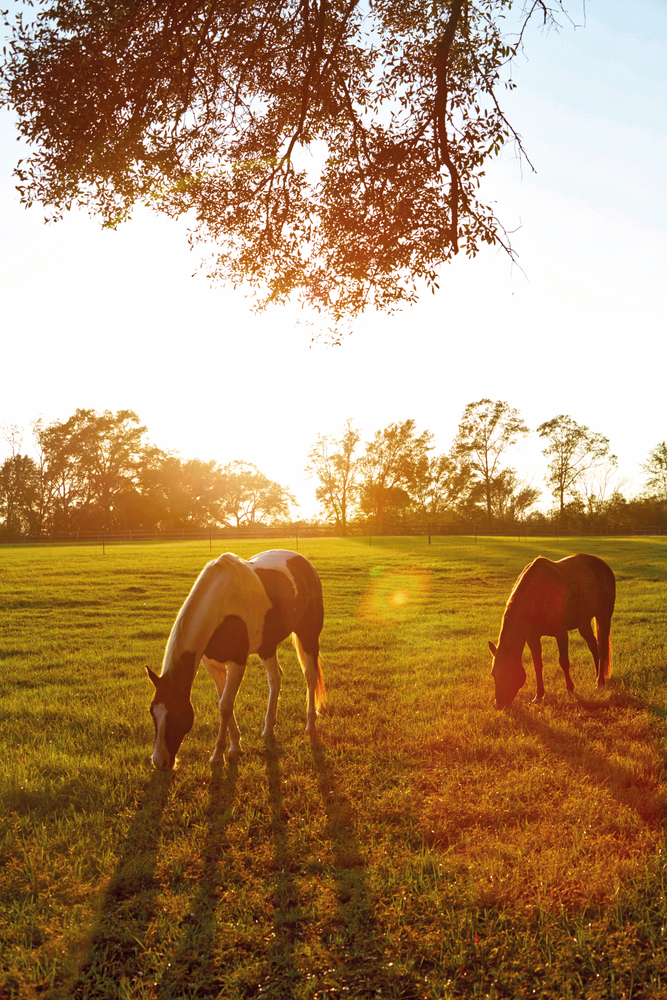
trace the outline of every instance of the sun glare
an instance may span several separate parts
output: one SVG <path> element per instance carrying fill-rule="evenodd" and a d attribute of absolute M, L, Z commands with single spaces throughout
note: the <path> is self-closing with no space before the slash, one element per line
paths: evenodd
<path fill-rule="evenodd" d="M 420 610 L 429 599 L 432 581 L 431 574 L 418 571 L 414 569 L 398 572 L 377 566 L 370 574 L 369 584 L 360 602 L 359 613 L 368 620 L 380 621 L 405 620 L 419 614 Z"/>
<path fill-rule="evenodd" d="M 397 590 L 392 594 L 390 598 L 390 602 L 395 606 L 401 606 L 407 604 L 410 599 L 410 593 L 406 590 Z"/>

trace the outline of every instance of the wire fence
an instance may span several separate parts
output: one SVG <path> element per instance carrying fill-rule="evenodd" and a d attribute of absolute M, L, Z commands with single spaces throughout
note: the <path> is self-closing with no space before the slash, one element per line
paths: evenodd
<path fill-rule="evenodd" d="M 428 538 L 449 536 L 476 537 L 622 537 L 667 535 L 667 526 L 660 525 L 636 527 L 619 525 L 601 530 L 561 528 L 555 523 L 542 522 L 537 524 L 519 523 L 503 528 L 488 528 L 471 524 L 454 525 L 424 524 L 395 525 L 380 531 L 369 525 L 349 525 L 344 535 L 333 526 L 298 523 L 286 523 L 274 525 L 245 525 L 237 527 L 214 527 L 196 530 L 136 530 L 132 529 L 108 531 L 104 529 L 22 533 L 0 532 L 0 544 L 68 544 L 162 542 L 181 541 L 232 541 L 236 539 L 285 539 L 342 537 L 357 538 L 420 536 Z"/>

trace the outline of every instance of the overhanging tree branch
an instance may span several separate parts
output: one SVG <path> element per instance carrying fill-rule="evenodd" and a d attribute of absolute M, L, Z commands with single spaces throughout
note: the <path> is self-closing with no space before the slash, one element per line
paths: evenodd
<path fill-rule="evenodd" d="M 454 254 L 458 254 L 458 233 L 459 201 L 461 197 L 461 187 L 459 173 L 451 155 L 447 125 L 449 64 L 452 48 L 462 14 L 466 5 L 466 0 L 453 0 L 449 17 L 442 36 L 437 42 L 435 59 L 436 89 L 434 108 L 436 143 L 436 156 L 442 157 L 450 176 L 451 245 Z"/>
<path fill-rule="evenodd" d="M 16 169 L 23 203 L 41 202 L 55 219 L 74 205 L 84 206 L 112 228 L 129 216 L 135 204 L 146 204 L 173 217 L 185 214 L 194 219 L 191 242 L 217 246 L 210 274 L 235 285 L 250 285 L 262 304 L 296 299 L 338 321 L 372 308 L 391 310 L 415 298 L 422 281 L 435 288 L 439 267 L 462 249 L 473 257 L 484 244 L 496 244 L 513 253 L 505 230 L 479 192 L 487 161 L 512 137 L 523 155 L 522 141 L 503 113 L 496 94 L 501 76 L 524 39 L 525 25 L 536 12 L 553 21 L 552 9 L 535 1 L 524 12 L 513 43 L 503 33 L 505 16 L 519 0 L 443 0 L 431 5 L 406 5 L 403 0 L 378 0 L 363 10 L 358 0 L 173 0 L 129 0 L 109 7 L 86 0 L 36 0 L 35 14 L 16 19 L 0 78 L 2 103 L 13 109 L 32 152 Z M 319 168 L 310 170 L 304 156 L 315 147 Z"/>

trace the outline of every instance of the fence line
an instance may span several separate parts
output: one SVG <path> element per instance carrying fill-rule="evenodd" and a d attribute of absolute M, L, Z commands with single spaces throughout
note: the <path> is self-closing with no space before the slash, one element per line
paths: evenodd
<path fill-rule="evenodd" d="M 88 543 L 197 540 L 223 541 L 246 539 L 296 538 L 343 537 L 333 526 L 292 523 L 267 526 L 256 525 L 233 528 L 215 528 L 195 530 L 150 531 L 132 530 L 109 532 L 103 529 L 95 530 L 40 533 L 0 533 L 0 544 L 22 544 Z M 367 526 L 357 525 L 349 526 L 345 537 L 399 537 L 403 536 L 430 537 L 499 537 L 516 538 L 539 537 L 621 537 L 667 535 L 667 526 L 660 525 L 639 527 L 621 526 L 606 531 L 560 530 L 556 526 L 543 523 L 539 525 L 522 524 L 494 530 L 470 525 L 400 525 L 377 532 Z"/>

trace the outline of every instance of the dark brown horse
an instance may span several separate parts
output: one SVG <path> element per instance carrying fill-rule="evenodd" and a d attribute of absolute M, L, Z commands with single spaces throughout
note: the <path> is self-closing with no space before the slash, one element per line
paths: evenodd
<path fill-rule="evenodd" d="M 240 735 L 234 711 L 236 696 L 245 672 L 248 654 L 257 653 L 265 666 L 269 684 L 269 698 L 263 735 L 273 735 L 283 672 L 277 657 L 277 645 L 292 633 L 297 655 L 307 683 L 307 733 L 316 734 L 316 710 L 327 700 L 318 642 L 324 618 L 321 583 L 313 566 L 300 554 L 286 550 L 269 550 L 246 561 L 230 552 L 207 564 L 193 586 L 174 623 L 167 645 L 160 677 L 146 666 L 155 693 L 150 708 L 155 727 L 154 766 L 162 771 L 172 768 L 182 741 L 192 727 L 195 716 L 189 695 L 200 660 L 204 663 L 216 686 L 219 700 L 220 730 L 211 763 L 222 762 L 229 732 L 231 754 L 240 752 Z"/>
<path fill-rule="evenodd" d="M 536 678 L 535 701 L 540 702 L 544 695 L 541 636 L 556 637 L 559 653 L 559 662 L 564 674 L 568 692 L 573 691 L 568 652 L 568 631 L 578 629 L 594 658 L 597 687 L 603 686 L 612 671 L 610 629 L 615 600 L 615 577 L 609 566 L 598 557 L 588 554 L 576 554 L 554 562 L 540 555 L 522 571 L 509 597 L 503 618 L 497 646 L 489 641 L 493 660 L 496 706 L 502 708 L 510 705 L 527 679 L 522 663 L 522 652 L 526 642 L 532 655 Z M 592 618 L 596 618 L 597 636 L 593 633 Z"/>

